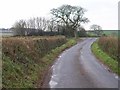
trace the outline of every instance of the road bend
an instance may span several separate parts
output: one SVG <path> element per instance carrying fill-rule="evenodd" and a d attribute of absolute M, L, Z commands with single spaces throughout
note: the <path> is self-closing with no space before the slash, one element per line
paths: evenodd
<path fill-rule="evenodd" d="M 110 70 L 98 60 L 97 59 L 93 54 L 91 51 L 91 46 L 94 41 L 96 41 L 96 38 L 87 38 L 82 41 L 79 42 L 74 46 L 66 50 L 61 54 L 60 53 L 59 59 L 58 57 L 55 63 L 54 63 L 49 72 L 43 85 L 44 88 L 79 88 L 118 88 L 118 77 L 114 73 L 110 72 Z"/>

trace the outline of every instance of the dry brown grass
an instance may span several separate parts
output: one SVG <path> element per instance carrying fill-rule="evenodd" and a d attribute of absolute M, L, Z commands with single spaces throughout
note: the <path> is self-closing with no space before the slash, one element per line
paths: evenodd
<path fill-rule="evenodd" d="M 118 39 L 119 38 L 110 36 L 108 37 L 102 37 L 98 40 L 98 44 L 101 49 L 114 59 L 117 60 L 118 60 L 118 55 L 119 57 L 118 49 L 119 51 L 120 47 L 118 44 Z M 120 39 L 119 40 L 120 42 Z"/>
<path fill-rule="evenodd" d="M 65 37 L 11 37 L 7 38 L 3 38 L 2 41 L 2 51 L 3 53 L 11 58 L 13 59 L 11 60 L 23 62 L 26 61 L 23 59 L 25 59 L 23 55 L 27 55 L 25 56 L 29 57 L 34 60 L 37 61 L 47 53 L 51 50 L 58 46 L 59 46 L 66 42 L 66 41 Z M 33 57 L 34 56 L 36 57 Z"/>
<path fill-rule="evenodd" d="M 7 37 L 2 39 L 2 54 L 3 52 L 2 61 L 3 65 L 2 66 L 2 73 L 3 87 L 35 87 L 36 82 L 38 82 L 35 80 L 38 80 L 38 76 L 42 78 L 43 74 L 44 71 L 50 62 L 53 62 L 48 60 L 48 61 L 41 59 L 47 54 L 53 49 L 60 46 L 65 43 L 66 43 L 66 38 L 62 36 L 55 37 L 53 36 L 51 37 Z"/>

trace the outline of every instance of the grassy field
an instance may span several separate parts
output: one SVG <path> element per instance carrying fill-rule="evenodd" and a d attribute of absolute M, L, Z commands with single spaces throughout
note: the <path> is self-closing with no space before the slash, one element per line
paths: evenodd
<path fill-rule="evenodd" d="M 2 83 L 3 87 L 8 88 L 30 88 L 41 87 L 42 82 L 45 75 L 46 70 L 48 70 L 49 66 L 53 63 L 55 59 L 60 53 L 61 52 L 67 48 L 71 47 L 72 45 L 76 44 L 76 40 L 74 39 L 72 39 L 66 40 L 66 38 L 62 36 L 58 36 L 60 37 L 13 37 L 5 38 L 1 41 L 3 41 L 2 47 L 3 45 L 3 54 L 2 58 L 3 64 L 2 70 L 3 68 L 2 75 Z"/>
<path fill-rule="evenodd" d="M 118 30 L 102 30 L 104 35 L 109 36 L 115 36 L 120 37 L 120 31 Z M 87 32 L 88 36 L 92 36 L 90 37 L 95 36 L 97 35 L 93 32 L 95 31 L 89 31 Z"/>
<path fill-rule="evenodd" d="M 99 60 L 101 61 L 110 68 L 113 72 L 118 74 L 119 75 L 120 75 L 120 71 L 119 73 L 120 67 L 118 65 L 118 61 L 119 63 L 118 59 L 117 54 L 118 56 L 118 49 L 117 45 L 118 45 L 116 40 L 118 39 L 114 37 L 103 37 L 101 38 L 97 41 L 98 42 L 93 43 L 92 47 L 92 51 Z"/>
<path fill-rule="evenodd" d="M 103 33 L 108 36 L 120 36 L 120 32 L 117 30 L 103 30 Z"/>

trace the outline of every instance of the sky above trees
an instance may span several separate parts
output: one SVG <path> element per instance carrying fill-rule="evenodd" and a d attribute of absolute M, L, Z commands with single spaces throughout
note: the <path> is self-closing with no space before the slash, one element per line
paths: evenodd
<path fill-rule="evenodd" d="M 64 4 L 67 4 L 76 6 L 80 6 L 86 9 L 87 11 L 85 15 L 90 21 L 89 23 L 84 25 L 85 29 L 89 29 L 90 25 L 94 24 L 98 24 L 98 25 L 102 26 L 103 29 L 108 30 L 117 30 L 118 28 L 118 1 L 120 0 L 0 0 L 0 19 L 0 28 L 8 28 L 12 27 L 12 26 L 17 20 L 24 19 L 29 19 L 31 17 L 44 17 L 49 18 L 51 17 L 50 12 L 51 9 L 56 8 Z"/>

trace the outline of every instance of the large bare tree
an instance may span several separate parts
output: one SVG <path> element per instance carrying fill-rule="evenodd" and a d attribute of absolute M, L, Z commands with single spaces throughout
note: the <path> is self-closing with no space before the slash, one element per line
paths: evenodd
<path fill-rule="evenodd" d="M 62 5 L 62 6 L 56 9 L 55 8 L 51 10 L 51 13 L 54 17 L 57 22 L 61 22 L 61 23 L 65 24 L 66 28 L 66 29 L 71 30 L 74 32 L 74 36 L 77 37 L 77 29 L 80 25 L 81 27 L 81 23 L 85 23 L 89 22 L 88 18 L 84 17 L 84 15 L 86 11 L 84 8 L 77 6 L 66 5 Z"/>

